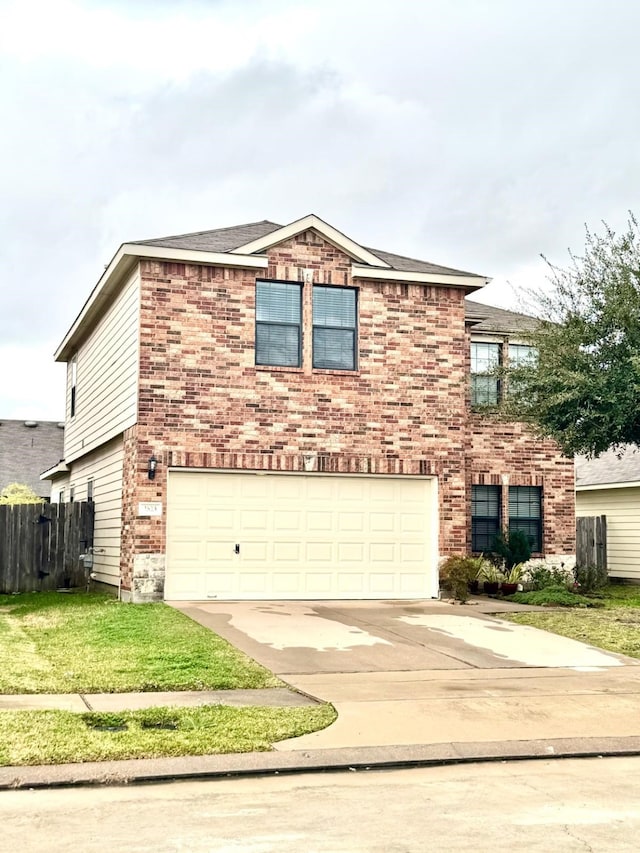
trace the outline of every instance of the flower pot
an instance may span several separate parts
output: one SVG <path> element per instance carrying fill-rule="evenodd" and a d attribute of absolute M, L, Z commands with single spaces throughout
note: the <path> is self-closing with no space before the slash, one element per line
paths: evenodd
<path fill-rule="evenodd" d="M 479 580 L 476 579 L 469 581 L 468 586 L 469 591 L 471 594 L 478 595 L 480 587 Z"/>
<path fill-rule="evenodd" d="M 484 581 L 483 588 L 485 595 L 497 595 L 500 585 L 498 581 Z"/>
<path fill-rule="evenodd" d="M 511 595 L 516 593 L 518 588 L 518 584 L 514 583 L 502 582 L 501 589 L 503 595 Z"/>

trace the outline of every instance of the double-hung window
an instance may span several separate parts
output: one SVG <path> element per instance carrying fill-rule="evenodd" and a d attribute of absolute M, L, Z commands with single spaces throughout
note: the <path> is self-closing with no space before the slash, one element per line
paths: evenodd
<path fill-rule="evenodd" d="M 343 370 L 356 370 L 356 341 L 357 291 L 351 288 L 316 285 L 313 288 L 313 367 Z"/>
<path fill-rule="evenodd" d="M 542 491 L 541 487 L 521 486 L 511 486 L 509 490 L 509 531 L 522 530 L 528 537 L 532 552 L 542 552 Z"/>
<path fill-rule="evenodd" d="M 493 547 L 494 539 L 501 527 L 501 490 L 500 486 L 484 485 L 473 485 L 472 490 L 472 552 L 479 552 L 490 551 Z"/>
<path fill-rule="evenodd" d="M 257 365 L 264 365 L 301 367 L 302 344 L 301 323 L 302 318 L 301 309 L 301 284 L 273 281 L 256 281 L 256 325 L 255 360 Z"/>
<path fill-rule="evenodd" d="M 500 397 L 500 385 L 498 371 L 500 360 L 500 344 L 487 342 L 471 342 L 471 400 L 472 406 L 488 406 L 497 405 Z"/>

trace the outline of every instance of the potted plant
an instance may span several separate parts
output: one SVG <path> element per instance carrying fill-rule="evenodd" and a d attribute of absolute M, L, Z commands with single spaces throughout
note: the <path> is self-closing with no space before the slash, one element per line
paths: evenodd
<path fill-rule="evenodd" d="M 500 589 L 500 585 L 503 581 L 505 576 L 503 572 L 492 562 L 486 561 L 483 565 L 480 571 L 479 576 L 483 583 L 483 589 L 485 594 L 490 595 L 496 595 Z"/>
<path fill-rule="evenodd" d="M 524 563 L 518 563 L 513 565 L 510 570 L 504 573 L 504 579 L 502 582 L 501 590 L 503 595 L 511 595 L 517 592 L 519 584 L 522 578 L 524 569 Z"/>

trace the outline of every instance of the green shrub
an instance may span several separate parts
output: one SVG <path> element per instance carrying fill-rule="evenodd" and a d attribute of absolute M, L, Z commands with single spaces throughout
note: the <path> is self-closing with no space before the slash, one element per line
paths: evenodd
<path fill-rule="evenodd" d="M 609 581 L 608 574 L 606 568 L 599 568 L 592 565 L 583 567 L 575 566 L 574 573 L 574 577 L 581 593 L 593 593 L 604 589 L 607 585 Z"/>
<path fill-rule="evenodd" d="M 463 603 L 469 599 L 469 583 L 477 578 L 484 562 L 482 558 L 459 555 L 451 555 L 444 560 L 440 567 L 440 581 L 443 588 L 449 591 L 455 599 Z"/>
<path fill-rule="evenodd" d="M 507 573 L 516 565 L 520 563 L 525 563 L 531 558 L 531 544 L 529 538 L 524 531 L 516 529 L 502 531 L 494 537 L 491 553 L 494 560 L 500 563 L 504 563 Z"/>
<path fill-rule="evenodd" d="M 534 591 L 557 587 L 561 587 L 566 590 L 572 591 L 573 583 L 573 577 L 566 572 L 562 566 L 541 564 L 530 567 L 527 571 L 527 582 Z"/>
<path fill-rule="evenodd" d="M 556 585 L 528 592 L 520 592 L 508 597 L 510 601 L 517 603 L 538 606 L 568 607 L 573 608 L 602 607 L 604 603 L 569 591 L 566 586 Z"/>

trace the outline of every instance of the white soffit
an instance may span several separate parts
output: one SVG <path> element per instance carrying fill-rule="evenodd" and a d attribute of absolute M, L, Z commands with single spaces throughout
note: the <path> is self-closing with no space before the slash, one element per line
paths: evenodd
<path fill-rule="evenodd" d="M 388 269 L 381 269 L 352 265 L 352 278 L 393 281 L 400 281 L 460 287 L 470 290 L 477 290 L 488 284 L 492 279 L 475 276 L 419 272 L 412 272 Z"/>
<path fill-rule="evenodd" d="M 250 254 L 263 251 L 286 240 L 291 238 L 308 229 L 314 229 L 324 237 L 330 243 L 343 251 L 352 258 L 361 262 L 385 269 L 390 269 L 390 265 L 352 240 L 329 224 L 314 215 L 310 214 L 258 239 L 232 250 L 231 254 Z"/>

